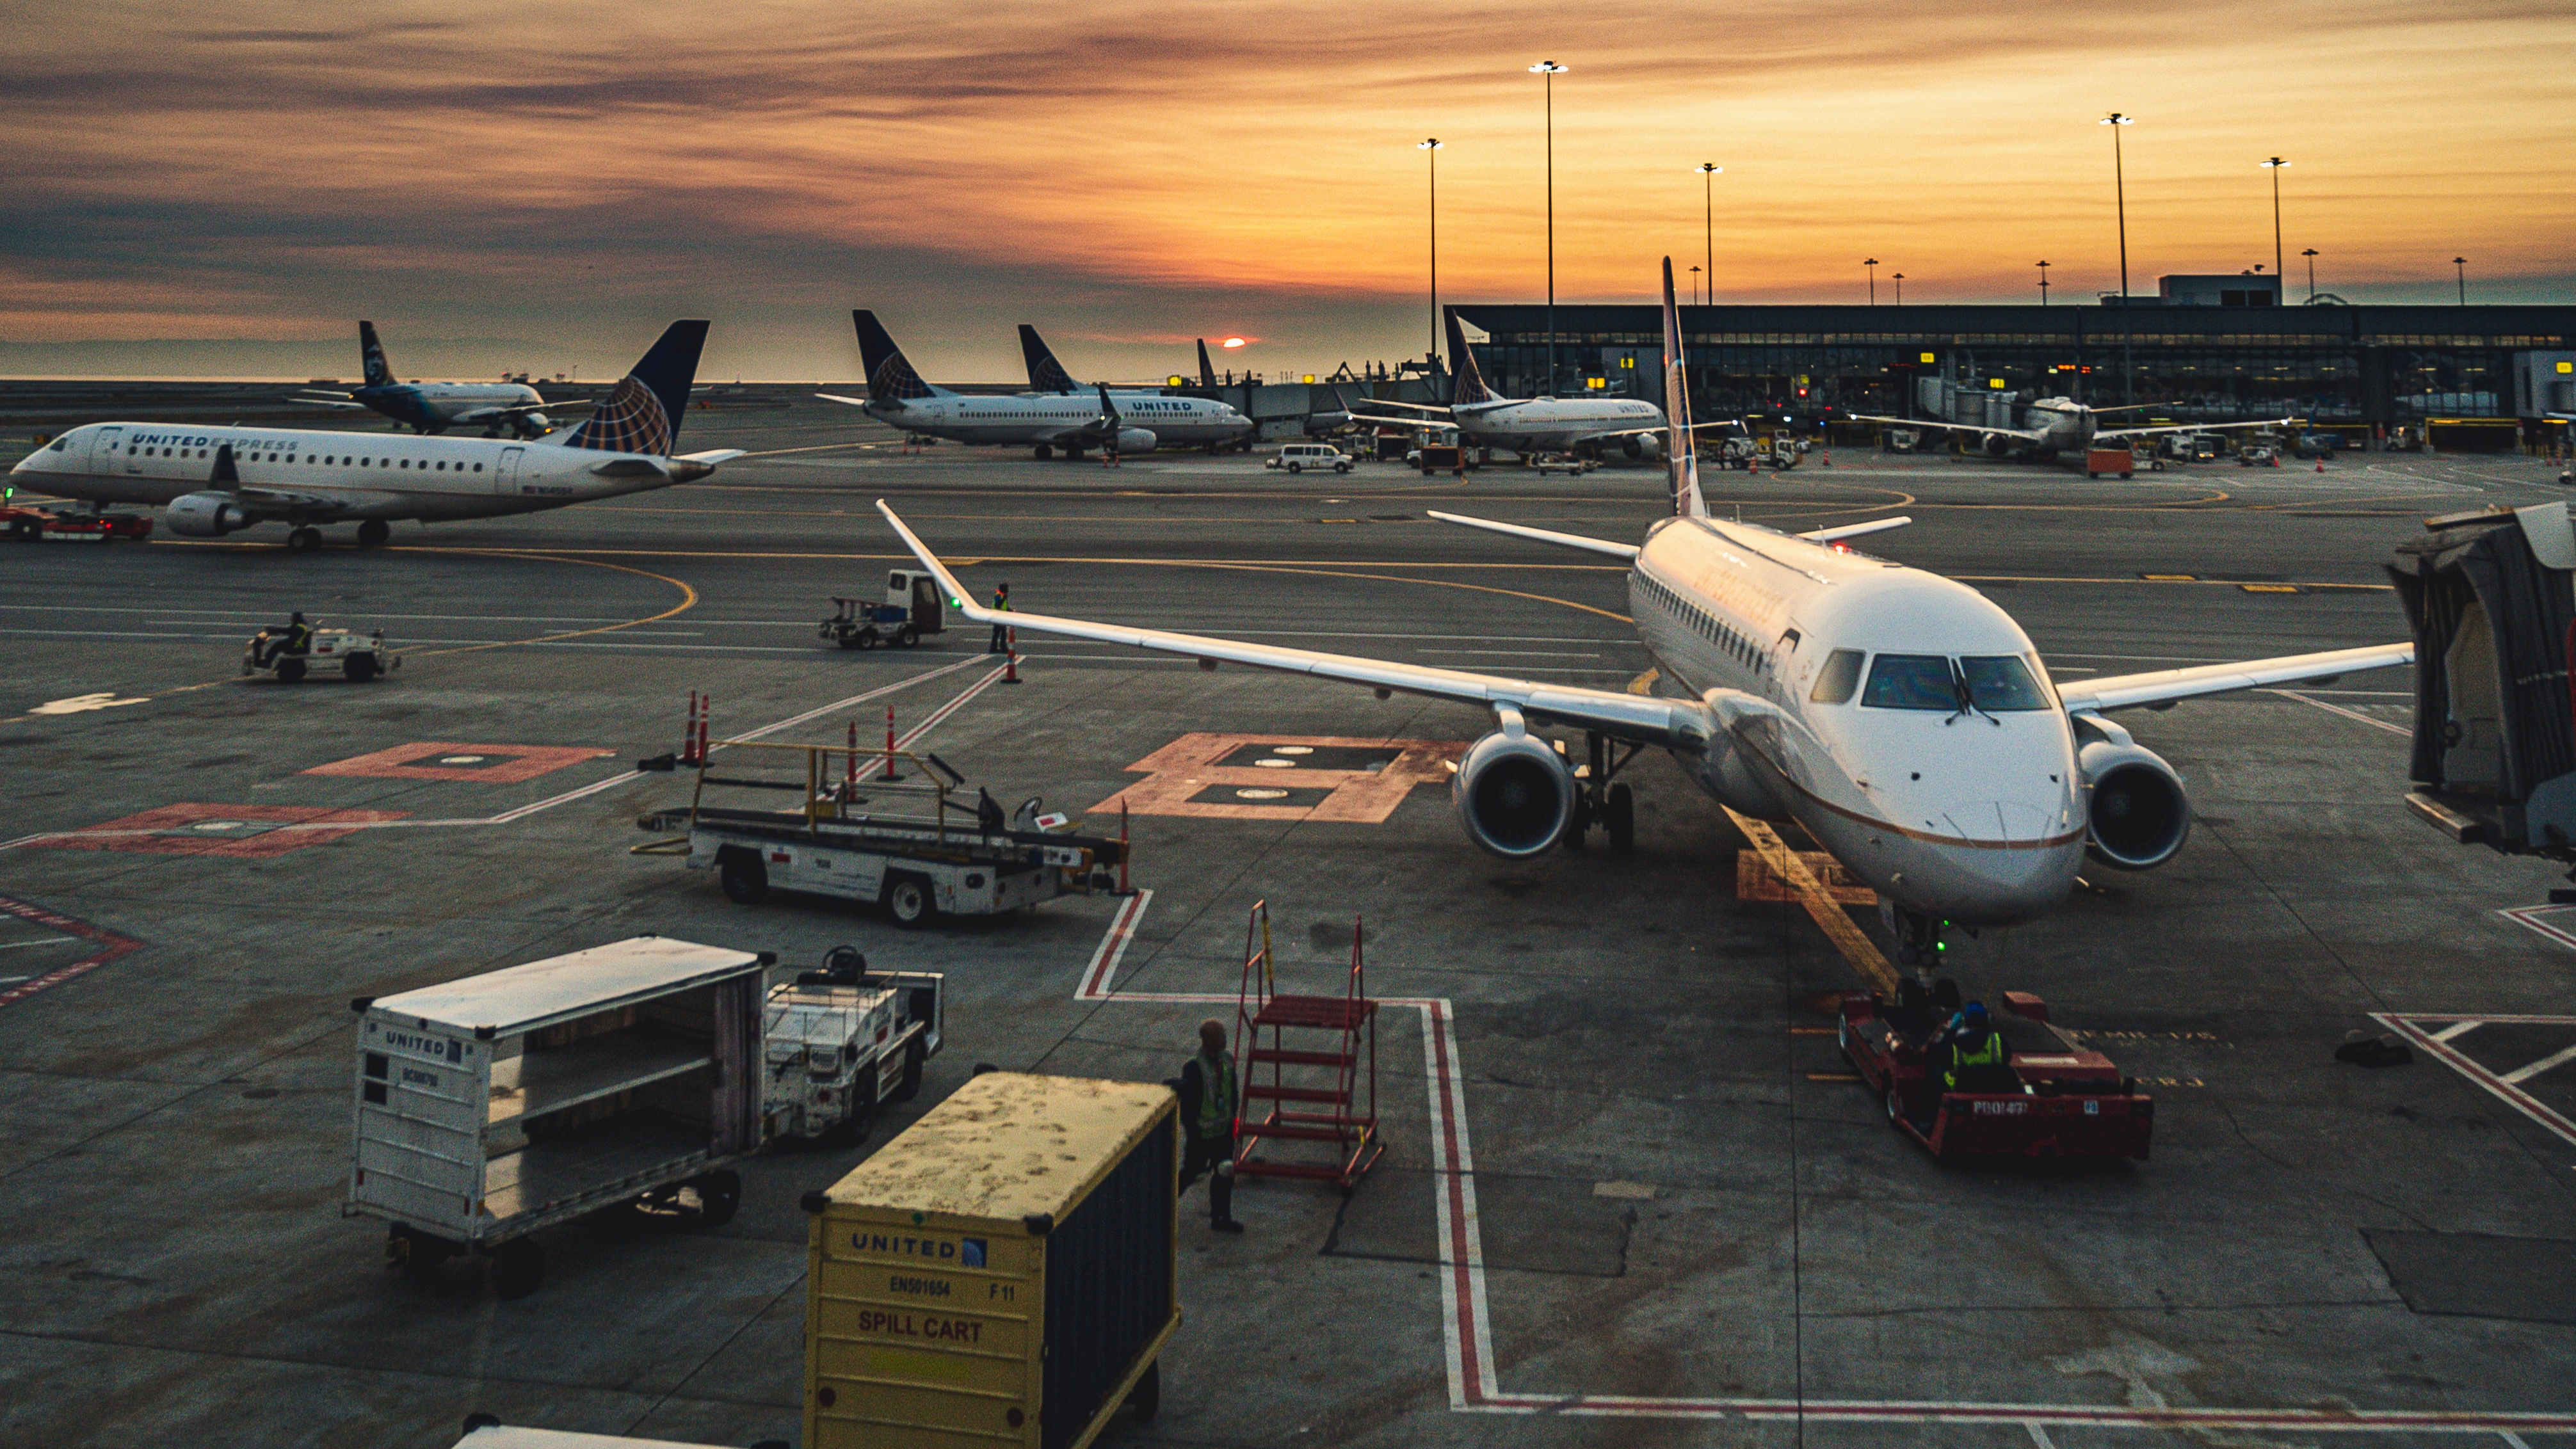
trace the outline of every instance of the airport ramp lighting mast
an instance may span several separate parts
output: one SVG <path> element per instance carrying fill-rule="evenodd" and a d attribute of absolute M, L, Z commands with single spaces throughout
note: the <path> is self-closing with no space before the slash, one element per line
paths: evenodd
<path fill-rule="evenodd" d="M 1445 146 L 1438 138 L 1429 138 L 1417 144 L 1417 149 L 1423 150 L 1429 163 L 1429 227 L 1431 322 L 1433 343 L 1430 354 L 1435 384 L 1438 373 L 1441 320 L 1438 301 L 1437 263 L 1436 153 Z"/>
<path fill-rule="evenodd" d="M 2285 276 L 2280 203 L 2279 171 L 2293 164 L 2275 155 L 2259 164 L 2271 173 L 2273 207 L 2275 227 L 2275 276 Z"/>
<path fill-rule="evenodd" d="M 2052 264 L 2045 260 L 2041 260 L 2035 263 L 2039 273 L 2038 287 L 2041 293 L 2041 302 L 2043 307 L 2048 306 L 2048 293 L 2050 285 L 2046 271 Z"/>
<path fill-rule="evenodd" d="M 1713 305 L 1714 272 L 1713 259 L 1713 177 L 1724 169 L 1712 162 L 1705 162 L 1694 169 L 1704 176 L 1704 259 L 1706 266 L 1706 280 L 1708 285 L 1707 302 Z"/>
<path fill-rule="evenodd" d="M 1556 391 L 1556 330 L 1554 322 L 1553 165 L 1552 87 L 1554 75 L 1567 72 L 1570 68 L 1551 60 L 1544 60 L 1528 68 L 1530 72 L 1544 77 L 1546 116 L 1547 345 L 1547 395 L 1553 396 Z"/>
<path fill-rule="evenodd" d="M 2123 367 L 2123 403 L 2134 402 L 2134 373 L 2130 351 L 2132 324 L 2126 305 L 2129 293 L 2128 259 L 2126 250 L 2124 160 L 2120 128 L 2134 124 L 2134 118 L 2115 111 L 2106 115 L 2099 123 L 2111 127 L 2115 145 L 2115 199 L 2117 210 L 2120 268 L 2120 295 L 2122 303 Z"/>
<path fill-rule="evenodd" d="M 1869 304 L 1875 306 L 1875 275 L 1874 270 L 1879 261 L 1875 257 L 1865 259 L 1863 264 L 1869 271 Z"/>
<path fill-rule="evenodd" d="M 2308 279 L 2308 298 L 2312 303 L 2316 296 L 2315 271 L 2315 258 L 2320 254 L 2316 248 L 2307 248 L 2301 254 L 2307 259 Z"/>

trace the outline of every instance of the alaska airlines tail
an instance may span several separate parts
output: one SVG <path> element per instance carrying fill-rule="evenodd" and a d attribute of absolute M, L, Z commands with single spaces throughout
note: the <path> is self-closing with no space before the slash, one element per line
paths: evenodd
<path fill-rule="evenodd" d="M 1496 396 L 1484 383 L 1456 316 L 1453 311 L 1446 317 L 1447 327 L 1453 361 L 1453 385 L 1452 408 L 1464 407 L 1496 400 Z"/>
<path fill-rule="evenodd" d="M 1686 372 L 1670 257 L 1665 257 L 1662 266 L 1664 329 L 1665 410 L 1668 427 L 1667 454 L 1673 510 L 1678 517 L 1706 517 L 1706 509 L 1697 474 L 1697 448 L 1690 415 Z"/>
<path fill-rule="evenodd" d="M 1020 324 L 1018 330 L 1032 390 L 1050 393 L 1067 393 L 1081 390 L 1082 384 L 1072 378 L 1031 324 Z"/>
<path fill-rule="evenodd" d="M 392 372 L 372 321 L 362 320 L 358 323 L 361 348 L 364 385 L 368 387 L 380 387 L 394 384 L 396 379 Z"/>
<path fill-rule="evenodd" d="M 897 402 L 940 395 L 944 390 L 933 387 L 922 379 L 871 311 L 857 308 L 852 314 L 867 378 L 870 402 Z"/>
<path fill-rule="evenodd" d="M 705 320 L 674 321 L 588 420 L 565 439 L 564 446 L 663 457 L 672 455 L 709 325 Z"/>
<path fill-rule="evenodd" d="M 1197 339 L 1197 349 L 1201 386 L 1212 388 L 1218 386 L 1217 380 L 1204 339 Z"/>

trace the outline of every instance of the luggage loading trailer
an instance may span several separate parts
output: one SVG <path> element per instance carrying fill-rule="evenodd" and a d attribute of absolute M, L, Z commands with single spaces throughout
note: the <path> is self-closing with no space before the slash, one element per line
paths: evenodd
<path fill-rule="evenodd" d="M 1031 906 L 1063 894 L 1113 890 L 1127 851 L 1125 841 L 1071 833 L 1064 817 L 1041 814 L 1034 798 L 1009 822 L 985 792 L 964 798 L 964 777 L 934 754 L 858 748 L 854 740 L 845 746 L 720 740 L 701 752 L 692 805 L 645 816 L 638 824 L 650 831 L 685 829 L 685 835 L 636 847 L 639 852 L 686 853 L 690 869 L 715 869 L 730 900 L 756 905 L 773 887 L 884 905 L 899 926 L 921 926 L 939 914 L 982 915 Z M 794 810 L 755 810 L 709 804 L 710 789 L 795 793 L 801 804 Z"/>
<path fill-rule="evenodd" d="M 1027 1449 L 1084 1449 L 1124 1403 L 1151 1420 L 1160 1402 L 1159 1356 L 1180 1323 L 1177 1283 L 1179 1127 L 1176 1096 L 1162 1086 L 994 1072 L 978 1076 L 828 1190 L 805 1195 L 811 1227 L 803 1443 L 807 1449 L 872 1449 L 888 1445 L 1015 1445 Z"/>
<path fill-rule="evenodd" d="M 353 1172 L 342 1213 L 386 1220 L 389 1265 L 426 1273 L 463 1252 L 490 1254 L 499 1297 L 524 1298 L 543 1278 L 544 1254 L 529 1234 L 579 1216 L 624 1204 L 713 1226 L 730 1219 L 740 1196 L 740 1178 L 724 1166 L 762 1143 L 761 985 L 772 956 L 655 937 L 637 938 L 395 995 L 359 1001 Z"/>
<path fill-rule="evenodd" d="M 1928 1045 L 1950 1013 L 1920 998 L 1910 980 L 1893 1003 L 1871 991 L 1845 991 L 1838 1006 L 1837 1041 L 1846 1059 L 1869 1088 L 1879 1094 L 1891 1124 L 1926 1148 L 1936 1158 L 2014 1156 L 2041 1158 L 2148 1158 L 2154 1103 L 2103 1054 L 2086 1049 L 2052 1024 L 2046 1002 L 2030 993 L 2007 991 L 1990 1022 L 2006 1043 L 2006 1062 L 1988 1068 L 1982 1081 L 1962 1076 L 1957 1090 L 1945 1090 Z"/>

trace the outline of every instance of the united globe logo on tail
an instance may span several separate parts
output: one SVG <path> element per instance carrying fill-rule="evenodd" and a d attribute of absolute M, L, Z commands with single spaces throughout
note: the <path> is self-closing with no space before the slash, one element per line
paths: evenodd
<path fill-rule="evenodd" d="M 570 447 L 667 457 L 673 444 L 674 430 L 670 417 L 655 392 L 632 373 L 621 380 L 605 404 L 566 441 Z"/>

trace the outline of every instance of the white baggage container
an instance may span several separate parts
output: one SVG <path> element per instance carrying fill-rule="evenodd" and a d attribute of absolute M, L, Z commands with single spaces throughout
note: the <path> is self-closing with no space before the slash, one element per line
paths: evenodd
<path fill-rule="evenodd" d="M 394 1264 L 422 1271 L 465 1251 L 491 1253 L 501 1296 L 524 1297 L 543 1275 L 543 1255 L 527 1233 L 625 1202 L 714 1226 L 730 1218 L 739 1198 L 740 1178 L 720 1165 L 755 1150 L 762 1141 L 762 982 L 772 956 L 655 937 L 641 937 L 387 997 L 359 1001 L 353 1170 L 344 1213 L 388 1220 L 388 1255 Z"/>

